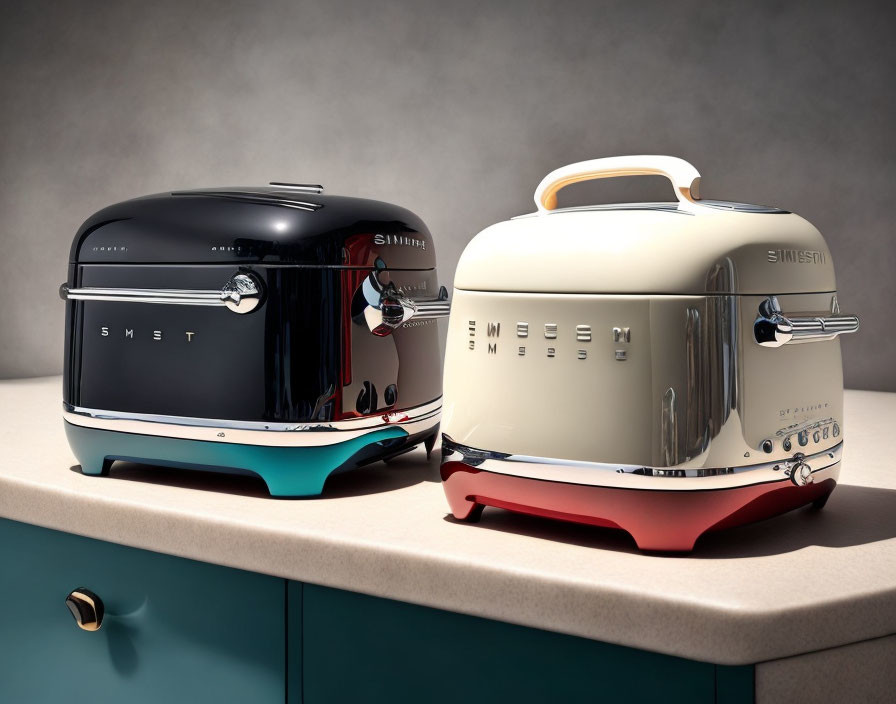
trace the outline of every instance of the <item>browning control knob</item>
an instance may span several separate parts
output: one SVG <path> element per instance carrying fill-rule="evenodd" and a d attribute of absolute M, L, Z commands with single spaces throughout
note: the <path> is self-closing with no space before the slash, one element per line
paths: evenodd
<path fill-rule="evenodd" d="M 810 466 L 803 461 L 803 455 L 799 453 L 795 456 L 796 463 L 792 466 L 790 477 L 792 482 L 797 486 L 804 486 L 813 482 L 812 471 Z"/>

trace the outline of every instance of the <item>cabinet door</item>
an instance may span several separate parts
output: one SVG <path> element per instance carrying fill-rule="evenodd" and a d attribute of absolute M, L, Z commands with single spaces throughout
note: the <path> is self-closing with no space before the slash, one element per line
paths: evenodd
<path fill-rule="evenodd" d="M 468 701 L 547 702 L 716 702 L 716 669 L 713 665 L 534 629 L 307 584 L 290 594 L 301 597 L 303 638 L 300 670 L 305 704 L 328 702 L 418 702 L 455 704 Z M 290 669 L 299 667 L 294 651 L 290 649 Z M 290 688 L 291 702 L 300 701 L 298 692 Z"/>
<path fill-rule="evenodd" d="M 67 704 L 216 702 L 283 703 L 285 696 L 285 580 L 126 547 L 0 519 L 0 591 L 4 604 L 0 627 L 0 702 L 63 702 Z M 100 629 L 92 632 L 80 629 L 64 602 L 70 591 L 83 586 L 100 597 L 106 610 Z"/>

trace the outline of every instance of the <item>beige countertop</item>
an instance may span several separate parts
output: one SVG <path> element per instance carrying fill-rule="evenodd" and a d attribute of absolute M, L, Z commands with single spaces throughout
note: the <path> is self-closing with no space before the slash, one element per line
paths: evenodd
<path fill-rule="evenodd" d="M 896 633 L 896 394 L 847 391 L 842 480 L 823 511 L 798 510 L 773 520 L 703 536 L 688 557 L 641 555 L 623 532 L 563 523 L 488 509 L 478 526 L 451 520 L 438 478 L 437 457 L 428 462 L 420 451 L 331 479 L 323 499 L 269 499 L 259 479 L 116 464 L 109 479 L 82 476 L 63 435 L 60 377 L 0 382 L 0 517 L 188 558 L 531 626 L 721 664 L 745 664 L 794 655 Z"/>

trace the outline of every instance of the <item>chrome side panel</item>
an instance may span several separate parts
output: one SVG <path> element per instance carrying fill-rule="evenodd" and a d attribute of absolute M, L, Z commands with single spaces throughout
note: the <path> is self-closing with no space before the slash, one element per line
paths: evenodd
<path fill-rule="evenodd" d="M 446 435 L 442 443 L 443 462 L 461 462 L 478 470 L 517 477 L 590 486 L 647 490 L 676 491 L 701 491 L 726 489 L 777 482 L 789 482 L 797 486 L 803 486 L 829 478 L 838 470 L 842 455 L 842 444 L 809 456 L 800 456 L 794 460 L 766 461 L 748 465 L 693 469 L 648 467 L 597 462 L 586 462 L 492 452 L 457 444 Z"/>
<path fill-rule="evenodd" d="M 272 423 L 131 413 L 76 407 L 64 403 L 63 418 L 73 425 L 95 429 L 200 441 L 281 447 L 316 447 L 337 444 L 373 433 L 385 427 L 402 427 L 410 436 L 437 428 L 440 418 L 441 400 L 436 401 L 409 409 L 339 421 L 303 423 Z"/>

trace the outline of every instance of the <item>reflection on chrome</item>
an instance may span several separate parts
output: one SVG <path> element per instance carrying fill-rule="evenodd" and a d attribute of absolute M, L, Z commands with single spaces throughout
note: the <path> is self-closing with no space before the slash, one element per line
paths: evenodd
<path fill-rule="evenodd" d="M 799 486 L 827 478 L 828 472 L 839 465 L 842 452 L 842 442 L 831 448 L 811 455 L 797 453 L 787 460 L 777 460 L 747 465 L 709 468 L 663 467 L 580 461 L 512 454 L 479 449 L 460 444 L 443 434 L 442 448 L 443 462 L 460 462 L 483 471 L 542 480 L 587 485 L 639 489 L 672 490 L 699 490 L 729 488 L 780 481 L 791 481 Z"/>
<path fill-rule="evenodd" d="M 841 334 L 856 333 L 860 327 L 858 317 L 854 315 L 838 315 L 797 316 L 783 313 L 777 297 L 771 295 L 759 305 L 759 314 L 754 323 L 754 337 L 758 344 L 767 347 L 779 347 L 786 344 L 830 340 Z M 834 302 L 831 307 L 839 312 L 839 306 Z"/>
<path fill-rule="evenodd" d="M 272 423 L 145 414 L 83 408 L 64 404 L 63 418 L 69 423 L 85 427 L 139 434 L 209 441 L 272 446 L 319 446 L 341 442 L 365 435 L 385 427 L 400 426 L 410 435 L 432 429 L 439 424 L 441 416 L 441 397 L 435 401 L 409 409 L 390 411 L 377 415 L 338 421 L 298 423 Z"/>
<path fill-rule="evenodd" d="M 450 308 L 447 290 L 444 286 L 440 287 L 438 297 L 434 299 L 414 300 L 407 297 L 391 283 L 384 285 L 379 282 L 376 272 L 372 272 L 364 280 L 356 296 L 361 297 L 366 304 L 363 308 L 363 318 L 371 332 L 377 336 L 387 336 L 400 326 L 412 319 L 423 320 L 443 318 L 449 316 Z"/>
<path fill-rule="evenodd" d="M 60 287 L 60 296 L 65 300 L 116 302 L 129 302 L 174 305 L 209 306 L 223 306 L 236 313 L 244 314 L 255 310 L 262 300 L 262 285 L 259 279 L 253 275 L 245 273 L 238 273 L 233 276 L 218 290 L 160 289 L 84 287 L 70 289 L 66 283 Z"/>

